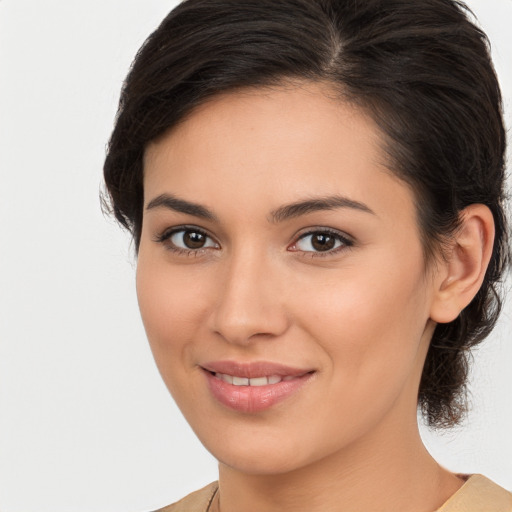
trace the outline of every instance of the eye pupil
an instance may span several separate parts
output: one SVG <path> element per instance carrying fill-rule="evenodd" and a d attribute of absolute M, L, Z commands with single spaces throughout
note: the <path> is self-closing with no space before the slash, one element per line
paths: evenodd
<path fill-rule="evenodd" d="M 193 231 L 186 231 L 183 235 L 183 242 L 188 248 L 193 249 L 198 249 L 203 247 L 206 241 L 206 236 L 201 233 Z"/>
<path fill-rule="evenodd" d="M 312 236 L 311 242 L 316 251 L 327 251 L 333 249 L 336 241 L 334 237 L 328 234 L 322 233 L 317 233 Z"/>

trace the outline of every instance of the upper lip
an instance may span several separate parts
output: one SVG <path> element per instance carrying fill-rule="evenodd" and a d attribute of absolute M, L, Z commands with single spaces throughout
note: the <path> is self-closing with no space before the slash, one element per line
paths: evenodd
<path fill-rule="evenodd" d="M 210 372 L 225 374 L 237 377 L 250 378 L 256 378 L 266 376 L 272 376 L 276 375 L 284 377 L 289 376 L 301 376 L 314 371 L 311 369 L 297 368 L 277 363 L 265 361 L 245 362 L 240 362 L 227 360 L 208 362 L 199 366 Z"/>

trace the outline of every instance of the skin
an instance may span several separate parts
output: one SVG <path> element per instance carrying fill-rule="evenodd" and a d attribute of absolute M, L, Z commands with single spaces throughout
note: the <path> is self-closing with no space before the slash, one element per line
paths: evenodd
<path fill-rule="evenodd" d="M 142 317 L 157 365 L 170 392 L 202 443 L 219 461 L 221 512 L 250 511 L 434 511 L 463 484 L 461 479 L 438 466 L 421 443 L 416 420 L 417 392 L 424 360 L 437 321 L 451 321 L 477 292 L 492 246 L 492 219 L 480 204 L 469 209 L 449 257 L 429 266 L 424 261 L 412 191 L 384 167 L 379 131 L 370 119 L 350 105 L 335 99 L 326 84 L 304 84 L 279 88 L 234 92 L 216 97 L 193 112 L 186 120 L 146 149 L 144 173 L 145 207 L 137 271 L 137 290 Z M 226 408 L 210 394 L 201 364 L 212 360 L 269 361 L 315 370 L 313 376 L 297 393 L 269 409 L 256 413 L 243 413 Z M 290 203 L 335 195 L 363 204 L 369 211 L 348 206 L 314 211 L 276 221 L 271 213 Z M 349 241 L 330 251 L 316 253 L 307 236 L 312 230 L 334 230 Z M 183 243 L 182 232 L 162 241 L 162 235 L 186 225 L 209 235 L 204 248 L 176 252 Z M 206 207 L 214 218 L 176 211 L 153 201 L 164 193 Z"/>

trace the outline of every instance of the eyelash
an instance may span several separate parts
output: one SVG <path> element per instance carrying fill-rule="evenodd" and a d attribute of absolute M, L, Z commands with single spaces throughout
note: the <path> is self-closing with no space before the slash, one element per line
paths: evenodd
<path fill-rule="evenodd" d="M 303 257 L 309 257 L 313 258 L 318 257 L 327 257 L 335 255 L 350 248 L 354 245 L 354 241 L 346 235 L 336 230 L 319 226 L 318 228 L 309 229 L 298 237 L 296 241 L 292 244 L 292 248 L 287 250 L 302 252 Z M 300 241 L 315 235 L 328 235 L 332 237 L 337 241 L 341 242 L 341 245 L 335 248 L 325 251 L 303 251 L 294 248 Z"/>
<path fill-rule="evenodd" d="M 154 240 L 158 243 L 163 244 L 167 250 L 179 255 L 190 256 L 198 256 L 204 253 L 205 250 L 211 247 L 203 247 L 195 249 L 190 248 L 188 249 L 177 247 L 171 240 L 172 236 L 180 232 L 187 233 L 196 233 L 201 235 L 208 239 L 213 241 L 213 238 L 205 231 L 195 226 L 180 226 L 173 228 L 164 230 L 161 234 L 157 235 Z"/>
<path fill-rule="evenodd" d="M 355 244 L 352 240 L 340 232 L 329 228 L 323 228 L 319 227 L 310 229 L 299 236 L 288 249 L 290 252 L 300 252 L 303 256 L 312 257 L 328 257 L 350 248 Z M 202 247 L 195 249 L 190 248 L 186 249 L 177 246 L 169 240 L 176 234 L 182 232 L 197 233 L 214 242 L 217 247 L 220 245 L 204 230 L 195 226 L 179 226 L 177 227 L 165 230 L 154 238 L 155 242 L 163 244 L 167 250 L 179 255 L 190 256 L 198 256 L 204 253 L 208 249 L 212 248 L 212 246 Z M 319 235 L 319 234 L 332 236 L 336 241 L 341 242 L 341 246 L 325 251 L 305 251 L 295 248 L 300 241 L 305 239 L 309 236 Z"/>

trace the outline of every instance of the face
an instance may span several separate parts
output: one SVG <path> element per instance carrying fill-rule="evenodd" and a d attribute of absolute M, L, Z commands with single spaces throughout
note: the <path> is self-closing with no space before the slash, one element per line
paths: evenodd
<path fill-rule="evenodd" d="M 201 441 L 221 463 L 243 472 L 273 474 L 291 471 L 328 458 L 343 456 L 358 446 L 382 446 L 415 421 L 418 384 L 434 322 L 429 320 L 433 294 L 432 280 L 425 269 L 412 191 L 383 167 L 379 133 L 372 121 L 353 107 L 336 99 L 324 85 L 305 84 L 301 86 L 237 92 L 217 97 L 195 111 L 189 118 L 146 150 L 144 173 L 145 206 L 137 272 L 137 291 L 143 321 L 159 370 L 173 397 Z"/>

